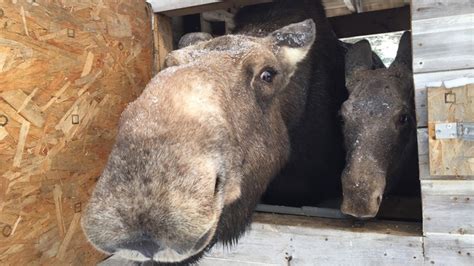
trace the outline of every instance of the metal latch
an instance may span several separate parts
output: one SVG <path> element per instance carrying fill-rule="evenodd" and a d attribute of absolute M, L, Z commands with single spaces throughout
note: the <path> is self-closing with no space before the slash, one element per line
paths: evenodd
<path fill-rule="evenodd" d="M 435 133 L 436 139 L 456 139 L 469 140 L 474 141 L 474 123 L 458 122 L 460 123 L 439 123 L 435 124 Z"/>

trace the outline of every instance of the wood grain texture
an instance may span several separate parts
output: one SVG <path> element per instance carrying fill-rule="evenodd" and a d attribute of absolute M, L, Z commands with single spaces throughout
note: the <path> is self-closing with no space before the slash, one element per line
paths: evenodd
<path fill-rule="evenodd" d="M 236 8 L 249 5 L 272 2 L 272 0 L 234 0 L 230 1 L 216 0 L 192 0 L 174 1 L 152 0 L 147 0 L 152 4 L 154 12 L 161 13 L 170 16 L 180 16 L 200 13 L 208 11 L 229 9 L 230 8 Z M 351 10 L 345 2 L 344 0 L 322 0 L 326 10 L 327 17 L 347 15 L 356 12 L 365 12 L 402 7 L 409 4 L 410 0 L 360 0 L 360 7 L 356 10 Z"/>
<path fill-rule="evenodd" d="M 421 228 L 419 223 L 399 223 L 384 221 L 360 221 L 356 222 L 346 219 L 330 219 L 311 217 L 256 213 L 250 231 L 240 239 L 238 244 L 232 247 L 219 245 L 215 246 L 198 264 L 202 266 L 221 266 L 234 265 L 244 266 L 267 265 L 400 265 L 404 264 L 413 265 L 422 265 L 423 261 Z M 99 266 L 116 265 L 133 265 L 115 256 L 102 263 Z"/>
<path fill-rule="evenodd" d="M 411 2 L 412 16 L 412 20 L 417 20 L 426 19 L 465 14 L 474 13 L 474 5 L 472 0 L 413 0 Z"/>
<path fill-rule="evenodd" d="M 123 108 L 140 94 L 152 75 L 153 55 L 153 44 L 150 15 L 146 10 L 146 1 L 85 0 L 75 1 L 18 0 L 14 1 L 1 1 L 0 29 L 0 118 L 7 117 L 8 123 L 0 128 L 0 265 L 93 265 L 104 257 L 88 244 L 80 228 L 80 219 L 96 180 L 102 170 L 115 137 L 118 120 Z"/>
<path fill-rule="evenodd" d="M 421 73 L 462 69 L 474 68 L 474 37 L 474 25 L 472 17 L 474 13 L 460 15 L 436 18 L 431 18 L 420 20 L 412 21 L 413 49 L 413 69 L 414 73 Z"/>
<path fill-rule="evenodd" d="M 257 214 L 251 231 L 239 241 L 237 246 L 230 248 L 219 246 L 213 248 L 210 254 L 204 259 L 200 265 L 336 265 L 394 265 L 407 264 L 420 265 L 423 260 L 421 235 L 417 235 L 418 229 L 418 224 L 400 224 L 396 227 L 396 223 L 376 222 L 353 224 L 349 221 L 344 221 L 281 215 Z"/>
<path fill-rule="evenodd" d="M 425 265 L 452 265 L 463 266 L 474 265 L 474 235 L 460 235 L 438 234 L 427 234 L 424 238 L 424 243 Z"/>
<path fill-rule="evenodd" d="M 431 175 L 474 175 L 474 141 L 459 139 L 436 139 L 435 126 L 438 123 L 452 123 L 457 122 L 474 123 L 474 84 L 469 84 L 464 86 L 448 89 L 443 87 L 437 88 L 431 88 L 427 90 L 428 94 L 428 125 L 429 143 L 430 171 Z M 450 99 L 447 100 L 448 95 Z"/>
<path fill-rule="evenodd" d="M 474 235 L 474 180 L 422 180 L 421 183 L 423 207 L 423 230 L 425 234 L 430 233 L 440 233 L 459 234 L 463 235 L 467 234 Z"/>
<path fill-rule="evenodd" d="M 466 176 L 447 175 L 441 176 L 437 175 L 431 175 L 429 168 L 429 146 L 428 141 L 429 137 L 427 128 L 419 128 L 417 131 L 418 144 L 419 162 L 420 179 L 423 180 L 474 180 L 474 175 Z"/>
<path fill-rule="evenodd" d="M 159 72 L 164 66 L 165 61 L 166 57 L 173 49 L 173 34 L 172 29 L 171 18 L 165 15 L 158 14 L 154 14 L 153 25 L 154 48 L 155 52 L 154 54 L 155 58 L 155 63 L 154 70 L 155 74 Z"/>
<path fill-rule="evenodd" d="M 415 94 L 415 98 L 417 117 L 417 127 L 427 127 L 428 122 L 427 103 L 427 89 L 430 88 L 445 86 L 446 87 L 460 86 L 471 83 L 474 83 L 474 69 L 464 69 L 466 70 L 445 71 L 441 72 L 421 73 L 414 75 Z"/>

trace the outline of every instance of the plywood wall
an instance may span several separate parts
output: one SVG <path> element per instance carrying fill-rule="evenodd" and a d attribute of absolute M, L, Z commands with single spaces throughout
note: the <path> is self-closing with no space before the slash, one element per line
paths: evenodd
<path fill-rule="evenodd" d="M 116 133 L 116 126 L 120 115 L 126 104 L 136 98 L 152 76 L 153 60 L 153 35 L 151 31 L 151 15 L 145 1 L 105 0 L 0 0 L 0 265 L 93 265 L 103 257 L 88 244 L 80 228 L 81 214 L 89 197 L 91 190 L 105 163 Z"/>

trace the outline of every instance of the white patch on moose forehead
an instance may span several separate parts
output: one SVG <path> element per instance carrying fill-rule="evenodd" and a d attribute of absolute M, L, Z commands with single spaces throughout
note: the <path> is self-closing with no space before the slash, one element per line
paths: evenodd
<path fill-rule="evenodd" d="M 219 120 L 223 117 L 222 114 L 222 110 L 218 104 L 217 95 L 216 96 L 212 86 L 208 84 L 199 84 L 199 82 L 195 82 L 194 84 L 190 84 L 188 89 L 182 90 L 181 93 L 176 93 L 174 97 L 174 101 L 176 105 L 180 107 L 184 113 L 192 117 L 203 119 L 209 122 L 216 121 L 213 119 L 218 118 Z"/>

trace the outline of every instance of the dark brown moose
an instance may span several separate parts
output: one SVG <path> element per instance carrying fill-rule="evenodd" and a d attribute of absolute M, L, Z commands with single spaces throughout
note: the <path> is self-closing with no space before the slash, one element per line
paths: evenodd
<path fill-rule="evenodd" d="M 346 159 L 347 163 L 342 176 L 343 200 L 341 208 L 342 212 L 360 218 L 368 218 L 376 216 L 384 195 L 393 190 L 403 179 L 410 178 L 412 182 L 404 182 L 414 188 L 417 187 L 417 165 L 416 128 L 412 74 L 411 41 L 409 32 L 405 32 L 400 41 L 396 58 L 389 68 L 374 69 L 374 63 L 370 44 L 365 40 L 361 41 L 350 47 L 346 55 L 346 82 L 350 97 L 342 104 L 341 113 L 344 123 L 343 129 L 347 154 Z"/>

